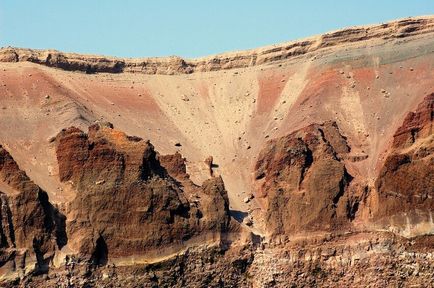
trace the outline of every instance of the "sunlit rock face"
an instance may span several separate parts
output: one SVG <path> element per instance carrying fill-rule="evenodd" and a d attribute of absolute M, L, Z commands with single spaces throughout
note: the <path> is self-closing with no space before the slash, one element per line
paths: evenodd
<path fill-rule="evenodd" d="M 390 154 L 387 157 L 375 183 L 375 188 L 378 194 L 378 204 L 377 211 L 374 215 L 377 220 L 388 228 L 408 237 L 423 234 L 432 234 L 434 230 L 433 214 L 434 210 L 434 136 L 433 128 L 434 112 L 434 94 L 428 94 L 418 106 L 416 110 L 408 113 L 401 127 L 399 127 L 393 137 L 393 142 Z"/>
<path fill-rule="evenodd" d="M 389 287 L 426 286 L 433 282 L 434 185 L 433 168 L 434 19 L 430 17 L 404 19 L 380 25 L 350 28 L 280 45 L 193 59 L 183 59 L 178 57 L 127 59 L 7 47 L 0 49 L 0 287 L 9 287 Z"/>
<path fill-rule="evenodd" d="M 169 175 L 175 170 L 173 166 L 185 166 L 183 159 L 173 165 L 168 161 L 162 167 L 157 153 L 150 142 L 137 137 L 132 137 L 113 129 L 112 125 L 91 125 L 87 134 L 74 127 L 62 131 L 56 138 L 56 152 L 59 163 L 59 175 L 63 182 L 69 181 L 76 191 L 76 196 L 68 208 L 71 214 L 71 220 L 68 231 L 71 239 L 71 245 L 82 257 L 93 257 L 99 248 L 98 241 L 107 251 L 108 255 L 115 263 L 117 258 L 123 259 L 129 257 L 139 258 L 143 255 L 157 251 L 163 252 L 200 236 L 203 242 L 219 239 L 221 233 L 227 232 L 230 223 L 227 194 L 221 177 L 212 178 L 204 182 L 202 186 L 195 186 L 183 171 L 176 174 L 184 173 L 184 179 L 180 183 Z"/>

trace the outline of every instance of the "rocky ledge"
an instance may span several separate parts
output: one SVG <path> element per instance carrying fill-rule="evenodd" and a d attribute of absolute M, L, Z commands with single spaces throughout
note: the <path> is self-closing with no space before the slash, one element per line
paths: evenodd
<path fill-rule="evenodd" d="M 420 18 L 409 18 L 379 25 L 355 27 L 328 33 L 323 35 L 302 40 L 252 50 L 222 54 L 213 56 L 195 59 L 183 59 L 179 57 L 130 59 L 125 59 L 110 57 L 83 55 L 72 53 L 65 53 L 53 50 L 36 50 L 7 47 L 0 49 L 0 62 L 19 62 L 26 61 L 70 71 L 79 71 L 89 73 L 118 73 L 125 72 L 151 74 L 164 74 L 169 75 L 222 70 L 248 67 L 275 62 L 323 50 L 327 48 L 338 47 L 354 43 L 362 43 L 376 39 L 384 41 L 434 33 L 434 17 L 422 17 Z"/>

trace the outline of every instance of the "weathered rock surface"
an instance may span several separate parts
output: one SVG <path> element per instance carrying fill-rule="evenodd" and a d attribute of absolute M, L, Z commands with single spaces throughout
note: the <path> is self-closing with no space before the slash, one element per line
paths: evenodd
<path fill-rule="evenodd" d="M 46 272 L 54 255 L 55 251 L 63 247 L 67 242 L 67 237 L 65 231 L 65 218 L 49 201 L 47 193 L 33 183 L 19 167 L 8 152 L 0 145 L 0 219 L 0 280 L 17 276 L 20 271 L 39 273 Z"/>
<path fill-rule="evenodd" d="M 425 238 L 416 238 L 411 241 L 389 234 L 374 233 L 376 234 L 362 233 L 324 239 L 319 239 L 310 243 L 294 243 L 288 247 L 280 245 L 257 252 L 253 261 L 248 270 L 249 274 L 254 276 L 251 287 L 335 287 L 430 287 L 433 280 L 433 257 L 432 250 L 420 249 L 420 245 L 426 247 L 426 243 L 434 240 L 430 235 Z"/>
<path fill-rule="evenodd" d="M 119 131 L 113 129 L 111 125 L 96 124 L 89 127 L 88 135 L 75 127 L 62 131 L 56 138 L 56 151 L 59 164 L 59 175 L 62 181 L 69 181 L 76 191 L 76 196 L 68 208 L 69 214 L 68 236 L 72 239 L 70 248 L 84 257 L 103 264 L 109 259 L 113 262 L 128 262 L 130 257 L 140 259 L 177 250 L 179 245 L 200 236 L 200 242 L 220 241 L 221 234 L 229 232 L 229 213 L 227 193 L 220 177 L 209 179 L 200 187 L 194 185 L 186 174 L 184 160 L 179 154 L 162 157 L 163 167 L 152 144 L 137 137 L 130 137 Z M 171 175 L 179 179 L 183 185 L 178 182 Z"/>
<path fill-rule="evenodd" d="M 320 238 L 309 241 L 295 242 L 291 245 L 271 244 L 263 244 L 259 246 L 246 245 L 229 249 L 198 247 L 191 249 L 172 258 L 155 263 L 123 267 L 109 265 L 93 270 L 86 270 L 85 266 L 69 264 L 64 270 L 56 270 L 56 275 L 44 279 L 40 277 L 26 278 L 21 282 L 29 287 L 53 286 L 57 285 L 115 287 L 195 287 L 333 287 L 337 286 L 354 287 L 410 287 L 414 286 L 427 287 L 434 281 L 432 264 L 433 260 L 432 247 L 427 249 L 427 243 L 432 243 L 433 237 L 427 236 L 410 240 L 389 234 L 373 233 L 363 233 L 336 237 Z"/>
<path fill-rule="evenodd" d="M 434 21 L 432 17 L 424 18 L 410 18 L 380 25 L 351 28 L 330 33 L 314 38 L 308 38 L 298 42 L 293 42 L 240 53 L 235 53 L 194 60 L 185 60 L 179 57 L 161 58 L 152 58 L 133 60 L 94 56 L 88 56 L 71 53 L 64 53 L 56 51 L 47 51 L 13 48 L 5 48 L 0 50 L 0 62 L 13 62 L 26 61 L 71 71 L 80 71 L 88 73 L 102 72 L 107 73 L 134 72 L 148 74 L 186 74 L 227 69 L 241 68 L 284 60 L 320 50 L 349 43 L 366 41 L 372 39 L 397 39 L 420 35 L 434 32 Z"/>
<path fill-rule="evenodd" d="M 26 49 L 4 48 L 0 50 L 0 143 L 5 147 L 0 149 L 0 287 L 379 287 L 429 287 L 433 281 L 433 129 L 434 30 L 432 17 L 419 17 L 366 27 L 355 27 L 281 45 L 190 60 L 178 58 L 125 59 Z"/>
<path fill-rule="evenodd" d="M 26 200 L 38 209 L 38 204 L 44 208 L 29 219 L 34 225 L 13 224 L 15 233 L 10 232 L 10 220 L 6 221 L 4 215 L 17 219 L 21 217 L 18 203 L 4 203 L 6 193 L 2 197 L 2 223 L 1 230 L 3 269 L 10 276 L 8 269 L 21 271 L 22 278 L 5 278 L 4 287 L 12 287 L 17 284 L 33 287 L 66 286 L 181 287 L 277 287 L 328 286 L 337 284 L 345 286 L 408 286 L 412 284 L 422 285 L 433 280 L 432 236 L 421 236 L 409 240 L 393 233 L 352 231 L 350 224 L 355 216 L 351 186 L 353 179 L 346 169 L 344 158 L 352 149 L 334 121 L 310 125 L 283 137 L 270 140 L 260 154 L 255 169 L 255 180 L 259 186 L 257 196 L 261 197 L 266 207 L 266 221 L 271 237 L 264 241 L 254 235 L 234 242 L 231 233 L 240 235 L 240 228 L 229 219 L 229 202 L 221 177 L 214 177 L 197 187 L 189 178 L 184 159 L 180 153 L 160 156 L 149 142 L 116 130 L 108 123 L 98 123 L 89 127 L 88 134 L 75 127 L 68 128 L 59 133 L 54 139 L 60 179 L 72 186 L 76 193 L 74 200 L 65 208 L 68 221 L 65 228 L 65 218 L 50 205 L 46 196 Z M 27 191 L 44 193 L 18 167 L 9 154 L 2 148 L 0 162 L 1 181 L 22 195 Z M 19 247 L 25 251 L 33 246 L 37 260 L 35 269 L 24 269 L 23 265 L 12 269 L 20 254 L 15 254 Z M 392 212 L 389 207 L 398 207 L 386 197 L 383 201 L 389 216 L 421 206 L 409 201 Z M 380 197 L 389 183 L 378 185 L 385 173 L 396 170 L 383 168 L 376 183 Z M 429 95 L 414 114 L 424 114 L 428 102 L 433 100 Z M 52 266 L 56 253 L 65 257 L 63 264 Z M 405 170 L 398 176 L 407 180 L 411 170 Z M 33 243 L 26 237 L 16 238 L 23 232 L 31 235 Z M 31 271 L 48 274 L 44 279 Z M 423 132 L 431 120 L 419 127 Z M 415 167 L 430 170 L 431 166 L 425 168 L 416 162 Z M 392 161 L 391 156 L 385 160 L 385 167 Z M 423 139 L 433 137 L 429 131 Z M 194 243 L 190 248 L 184 243 Z M 414 143 L 422 141 L 418 137 Z"/>
<path fill-rule="evenodd" d="M 255 179 L 260 183 L 259 196 L 266 200 L 266 220 L 272 234 L 288 234 L 304 231 L 318 231 L 336 229 L 338 224 L 347 220 L 350 216 L 348 197 L 346 191 L 352 177 L 347 171 L 341 158 L 350 151 L 345 139 L 340 133 L 335 122 L 327 122 L 321 125 L 314 124 L 281 138 L 270 140 L 260 154 L 255 169 Z"/>
<path fill-rule="evenodd" d="M 425 97 L 423 101 L 418 106 L 417 110 L 413 112 L 409 112 L 404 120 L 404 122 L 400 128 L 395 132 L 393 142 L 393 148 L 397 149 L 400 148 L 406 148 L 414 144 L 418 139 L 430 138 L 433 133 L 433 125 L 434 117 L 433 113 L 434 109 L 434 92 Z M 429 140 L 431 139 L 424 139 Z"/>
<path fill-rule="evenodd" d="M 419 105 L 416 111 L 408 114 L 402 125 L 395 133 L 391 151 L 384 164 L 375 183 L 375 187 L 378 194 L 378 206 L 374 215 L 375 219 L 383 223 L 386 227 L 400 231 L 408 236 L 412 236 L 427 233 L 434 233 L 434 224 L 433 220 L 434 204 L 434 135 L 433 131 L 434 111 L 434 94 L 429 94 Z"/>

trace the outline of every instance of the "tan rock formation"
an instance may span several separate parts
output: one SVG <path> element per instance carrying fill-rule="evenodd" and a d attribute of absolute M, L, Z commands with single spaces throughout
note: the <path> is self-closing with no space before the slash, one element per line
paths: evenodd
<path fill-rule="evenodd" d="M 229 231 L 229 212 L 227 195 L 221 178 L 213 178 L 206 181 L 201 187 L 197 187 L 192 183 L 180 185 L 170 174 L 184 182 L 190 181 L 185 171 L 184 159 L 179 155 L 157 157 L 157 153 L 149 142 L 136 137 L 132 137 L 113 129 L 112 125 L 93 124 L 87 134 L 74 127 L 62 131 L 56 138 L 56 152 L 59 163 L 59 175 L 62 182 L 69 181 L 76 191 L 76 196 L 68 208 L 70 248 L 84 257 L 91 258 L 98 254 L 101 258 L 93 261 L 106 263 L 109 257 L 114 264 L 128 257 L 145 258 L 159 251 L 162 255 L 185 242 L 192 241 L 199 236 L 202 243 L 220 241 L 221 234 Z M 162 159 L 163 167 L 158 159 Z"/>
<path fill-rule="evenodd" d="M 408 236 L 412 236 L 420 234 L 429 234 L 434 232 L 433 214 L 434 210 L 434 134 L 433 130 L 434 112 L 434 94 L 429 94 L 419 105 L 415 112 L 409 112 L 402 125 L 396 132 L 394 136 L 392 149 L 383 166 L 375 183 L 375 188 L 378 194 L 378 206 L 374 218 L 388 228 L 398 231 Z"/>
<path fill-rule="evenodd" d="M 350 28 L 280 45 L 195 59 L 161 58 L 128 59 L 16 48 L 0 48 L 0 159 L 0 287 L 357 287 L 425 287 L 433 282 L 433 141 L 434 17 L 428 16 L 400 20 L 380 25 Z"/>
<path fill-rule="evenodd" d="M 196 72 L 206 72 L 224 69 L 244 68 L 257 65 L 266 64 L 287 59 L 332 47 L 357 42 L 367 41 L 373 39 L 380 39 L 384 40 L 405 38 L 434 32 L 434 21 L 432 17 L 415 19 L 411 18 L 385 24 L 351 28 L 337 31 L 299 41 L 242 52 L 190 60 L 186 60 L 179 57 L 159 58 L 148 58 L 134 60 L 95 56 L 88 56 L 71 53 L 64 53 L 54 50 L 48 51 L 27 49 L 5 48 L 0 51 L 0 62 L 13 62 L 26 61 L 71 71 L 80 71 L 88 73 L 102 72 L 107 73 L 116 73 L 127 72 L 151 74 L 188 74 Z"/>
<path fill-rule="evenodd" d="M 347 197 L 343 197 L 352 178 L 348 173 L 341 158 L 350 151 L 345 139 L 340 133 L 335 122 L 327 122 L 321 125 L 314 124 L 281 138 L 270 140 L 260 154 L 255 169 L 255 179 L 262 182 L 260 186 L 260 196 L 266 199 L 267 205 L 266 220 L 272 234 L 289 234 L 304 231 L 319 231 L 336 230 L 339 222 L 350 218 L 350 211 L 344 211 L 350 206 L 347 201 Z"/>
<path fill-rule="evenodd" d="M 0 216 L 1 220 L 0 227 L 0 279 L 10 279 L 16 276 L 15 272 L 22 270 L 27 272 L 40 273 L 46 272 L 54 255 L 55 251 L 63 247 L 67 241 L 67 236 L 65 230 L 65 218 L 49 201 L 47 193 L 37 186 L 27 177 L 26 173 L 19 169 L 18 165 L 6 150 L 0 146 Z"/>

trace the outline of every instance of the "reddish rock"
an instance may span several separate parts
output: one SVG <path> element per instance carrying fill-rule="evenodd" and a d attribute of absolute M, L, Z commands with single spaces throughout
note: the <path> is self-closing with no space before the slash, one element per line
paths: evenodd
<path fill-rule="evenodd" d="M 255 168 L 256 181 L 260 182 L 260 197 L 265 197 L 267 204 L 266 220 L 270 232 L 275 235 L 291 233 L 309 230 L 330 230 L 342 220 L 347 218 L 347 214 L 341 215 L 337 213 L 338 207 L 347 205 L 346 200 L 342 200 L 348 184 L 352 179 L 341 160 L 341 155 L 349 152 L 349 148 L 344 138 L 340 133 L 336 124 L 332 122 L 327 122 L 321 125 L 314 124 L 297 131 L 289 135 L 276 139 L 270 140 L 261 152 Z"/>
<path fill-rule="evenodd" d="M 419 104 L 415 112 L 409 112 L 406 117 L 404 121 L 402 126 L 395 132 L 393 142 L 393 148 L 404 148 L 412 145 L 418 138 L 422 138 L 427 137 L 433 134 L 433 125 L 434 115 L 433 111 L 434 107 L 434 93 L 429 94 L 431 95 L 426 96 L 423 102 Z"/>
<path fill-rule="evenodd" d="M 213 178 L 205 182 L 202 187 L 195 186 L 187 177 L 184 160 L 180 154 L 159 157 L 151 144 L 138 138 L 128 136 L 106 125 L 96 124 L 89 128 L 88 135 L 75 128 L 64 129 L 57 137 L 56 151 L 59 164 L 61 181 L 71 181 L 78 194 L 69 207 L 72 212 L 68 229 L 68 236 L 76 241 L 70 245 L 82 256 L 96 263 L 105 264 L 109 258 L 115 261 L 119 257 L 137 257 L 146 256 L 149 251 L 165 251 L 197 236 L 212 239 L 227 231 L 229 223 L 229 212 L 227 195 L 221 178 Z M 182 185 L 173 178 L 183 181 Z"/>
<path fill-rule="evenodd" d="M 378 194 L 379 200 L 375 215 L 376 220 L 383 218 L 389 223 L 394 215 L 394 225 L 402 227 L 407 227 L 409 221 L 415 224 L 422 222 L 432 222 L 431 214 L 434 209 L 434 159 L 432 156 L 434 152 L 433 131 L 434 99 L 434 94 L 429 94 L 418 107 L 415 112 L 410 112 L 405 119 L 402 126 L 396 131 L 390 153 L 386 159 L 375 183 L 375 188 Z"/>
<path fill-rule="evenodd" d="M 7 47 L 0 49 L 0 139 L 22 167 L 31 172 L 33 183 L 4 150 L 0 150 L 0 287 L 389 287 L 426 286 L 434 282 L 432 201 L 433 171 L 432 94 L 408 116 L 392 138 L 396 119 L 402 119 L 432 88 L 434 52 L 430 51 L 434 37 L 434 17 L 427 16 L 362 27 L 355 27 L 284 44 L 196 59 L 182 59 L 178 57 L 129 59 Z M 106 119 L 152 140 L 154 145 L 184 154 L 159 155 L 151 143 L 115 130 L 110 123 L 99 123 L 84 131 L 69 126 L 86 127 L 96 119 Z M 228 196 L 222 179 L 230 186 L 231 214 L 237 221 L 230 221 Z M 47 192 L 67 217 L 63 216 L 49 202 Z M 337 123 L 310 124 L 335 118 Z M 102 73 L 91 76 L 67 71 Z M 184 155 L 191 157 L 188 172 Z M 179 75 L 155 77 L 142 74 Z M 66 128 L 55 138 L 51 133 Z M 34 183 L 40 183 L 48 192 L 43 191 Z M 278 134 L 280 138 L 264 143 Z"/>
<path fill-rule="evenodd" d="M 8 191 L 0 191 L 0 217 L 1 221 L 0 226 L 0 267 L 8 263 L 11 263 L 21 269 L 35 261 L 35 272 L 43 272 L 47 271 L 49 262 L 54 255 L 56 249 L 61 248 L 66 244 L 67 238 L 65 232 L 65 217 L 54 208 L 49 201 L 47 193 L 40 188 L 29 179 L 24 171 L 20 170 L 17 164 L 6 150 L 0 146 L 0 181 L 6 185 Z"/>
<path fill-rule="evenodd" d="M 171 155 L 160 155 L 158 158 L 161 164 L 171 176 L 177 179 L 184 179 L 189 177 L 186 171 L 186 165 L 185 163 L 186 159 L 182 157 L 182 156 L 178 151 L 175 154 Z"/>

